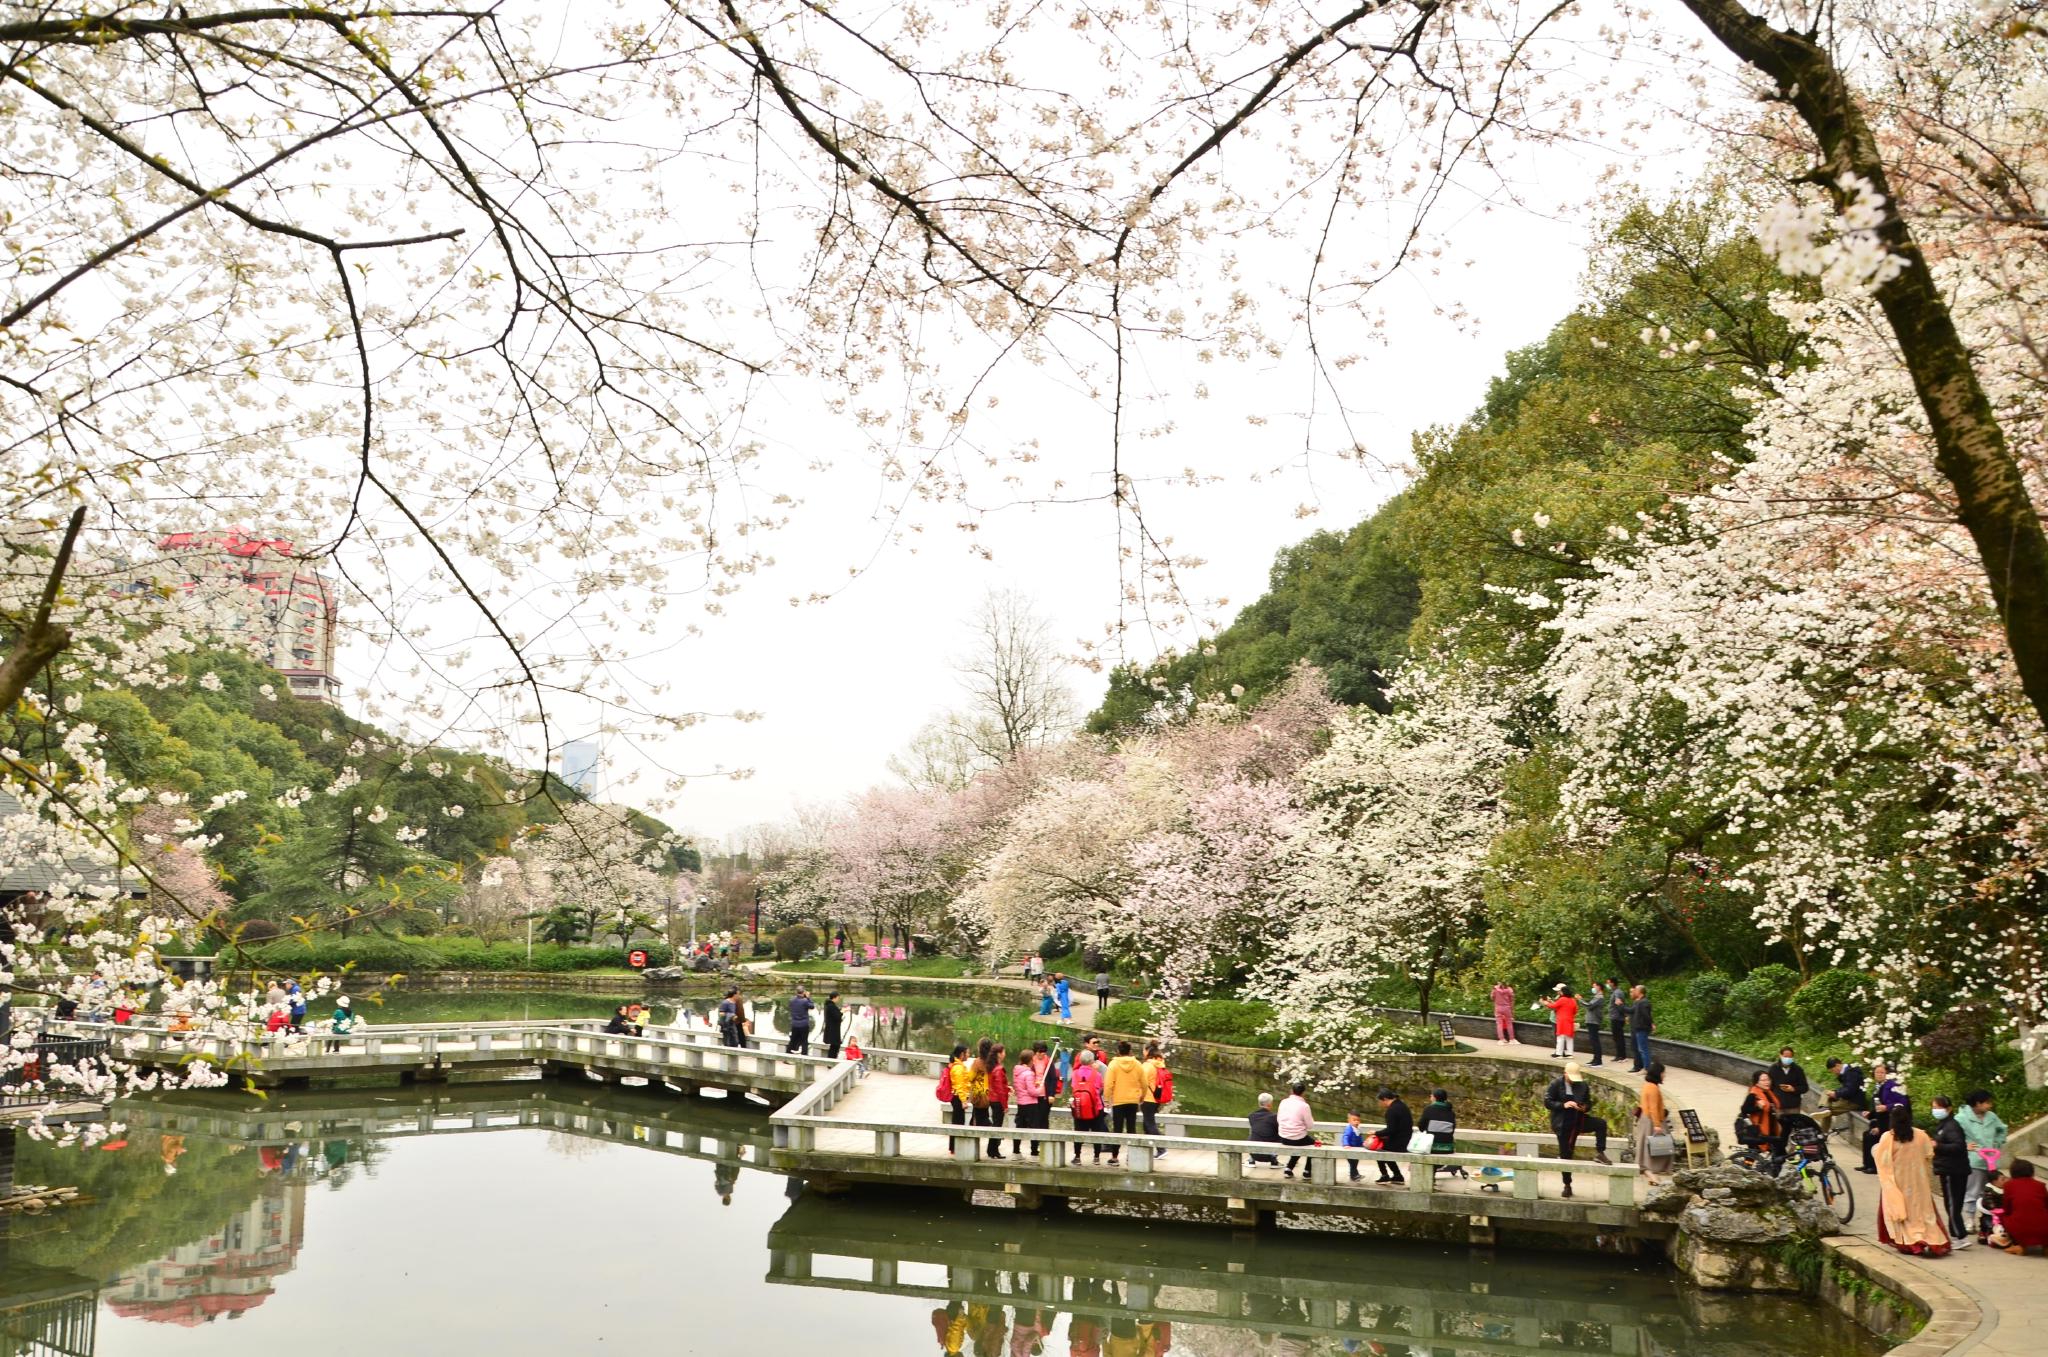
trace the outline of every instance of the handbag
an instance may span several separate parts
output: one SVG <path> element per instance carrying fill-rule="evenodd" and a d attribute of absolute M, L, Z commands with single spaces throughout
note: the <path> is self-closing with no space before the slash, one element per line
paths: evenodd
<path fill-rule="evenodd" d="M 1647 1157 L 1664 1158 L 1673 1157 L 1677 1151 L 1674 1137 L 1667 1133 L 1653 1133 L 1645 1138 L 1645 1153 Z"/>
<path fill-rule="evenodd" d="M 1366 1140 L 1366 1148 L 1370 1150 L 1381 1150 L 1385 1148 L 1384 1142 L 1380 1134 L 1375 1133 Z"/>

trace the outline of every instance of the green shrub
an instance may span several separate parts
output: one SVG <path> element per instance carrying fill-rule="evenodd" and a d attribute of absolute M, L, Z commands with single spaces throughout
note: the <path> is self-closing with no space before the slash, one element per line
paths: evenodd
<path fill-rule="evenodd" d="M 1742 980 L 1730 987 L 1727 998 L 1727 1018 L 1737 1027 L 1752 1031 L 1761 1030 L 1779 1021 L 1787 1002 L 1799 983 L 1799 974 L 1790 967 L 1773 963 L 1755 968 Z"/>
<path fill-rule="evenodd" d="M 1253 1047 L 1272 1048 L 1278 1045 L 1277 1037 L 1263 1030 L 1273 1017 L 1270 1005 L 1232 1000 L 1194 1000 L 1181 1005 L 1177 1027 L 1178 1035 L 1187 1039 Z M 1157 1019 L 1151 1002 L 1126 1000 L 1112 1003 L 1097 1019 L 1095 1025 L 1103 1030 L 1143 1035 L 1155 1030 Z"/>
<path fill-rule="evenodd" d="M 345 939 L 331 934 L 281 940 L 243 949 L 246 961 L 261 968 L 288 972 L 319 971 L 333 972 L 350 965 L 359 970 L 416 973 L 441 970 L 566 972 L 618 968 L 626 965 L 626 951 L 615 947 L 535 945 L 529 958 L 525 941 L 488 943 L 474 938 L 393 936 L 365 932 Z M 674 950 L 665 943 L 652 941 L 635 945 L 648 953 L 650 966 L 671 964 Z"/>
<path fill-rule="evenodd" d="M 784 928 L 774 935 L 774 949 L 777 956 L 784 960 L 799 960 L 820 946 L 820 935 L 808 925 L 795 924 Z"/>
<path fill-rule="evenodd" d="M 1790 1016 L 1802 1029 L 1819 1034 L 1834 1035 L 1851 1029 L 1869 1017 L 1876 997 L 1874 981 L 1867 975 L 1858 971 L 1830 969 L 1815 976 L 1790 997 L 1786 1004 Z"/>
<path fill-rule="evenodd" d="M 1731 986 L 1729 979 L 1719 972 L 1705 972 L 1691 978 L 1687 983 L 1685 993 L 1687 1001 L 1695 1013 L 1698 1022 L 1708 1027 L 1716 1026 L 1723 1021 L 1726 1015 Z"/>

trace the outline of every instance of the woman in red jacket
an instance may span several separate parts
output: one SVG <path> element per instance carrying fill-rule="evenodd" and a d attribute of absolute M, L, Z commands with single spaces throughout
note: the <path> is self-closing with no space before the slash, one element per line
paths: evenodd
<path fill-rule="evenodd" d="M 2011 1163 L 2009 1180 L 2003 1194 L 2003 1214 L 2000 1222 L 2010 1241 L 2007 1252 L 2016 1255 L 2024 1254 L 2029 1247 L 2048 1248 L 2048 1187 L 2036 1177 L 2034 1164 L 2024 1159 L 2016 1159 Z"/>

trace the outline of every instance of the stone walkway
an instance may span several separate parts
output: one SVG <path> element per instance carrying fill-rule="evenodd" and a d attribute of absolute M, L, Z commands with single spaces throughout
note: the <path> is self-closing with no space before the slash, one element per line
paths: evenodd
<path fill-rule="evenodd" d="M 1929 1341 L 1926 1350 L 1991 1357 L 2037 1357 L 2048 1344 L 2048 1261 L 2038 1256 L 2016 1258 L 1994 1249 L 1972 1247 L 1937 1260 L 1918 1260 L 1876 1243 L 1877 1178 L 1854 1171 L 1860 1162 L 1860 1147 L 1855 1141 L 1836 1136 L 1833 1151 L 1851 1180 L 1857 1211 L 1847 1227 L 1850 1236 L 1866 1243 L 1890 1270 L 1927 1278 L 1938 1291 L 1942 1284 L 1952 1285 L 1977 1304 L 1982 1317 L 1974 1332 L 1965 1336 L 1935 1331 L 1950 1323 L 1940 1316 L 1913 1346 L 1918 1352 L 1921 1341 L 1962 1338 L 1951 1346 Z M 1704 1124 L 1722 1134 L 1725 1143 L 1732 1143 L 1733 1127 L 1746 1091 L 1742 1085 L 1694 1071 L 1667 1069 L 1665 1087 L 1684 1105 L 1697 1109 Z M 1483 1050 L 1526 1056 L 1537 1049 L 1530 1045 L 1482 1041 L 1473 1042 Z M 1615 1073 L 1611 1060 L 1602 1071 Z"/>

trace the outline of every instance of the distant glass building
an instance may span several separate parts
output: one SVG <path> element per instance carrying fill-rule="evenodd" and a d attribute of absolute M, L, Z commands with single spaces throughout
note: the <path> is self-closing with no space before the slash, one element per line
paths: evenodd
<path fill-rule="evenodd" d="M 595 740 L 574 740 L 563 744 L 559 756 L 558 775 L 563 782 L 585 796 L 595 794 L 599 767 L 599 746 Z"/>

